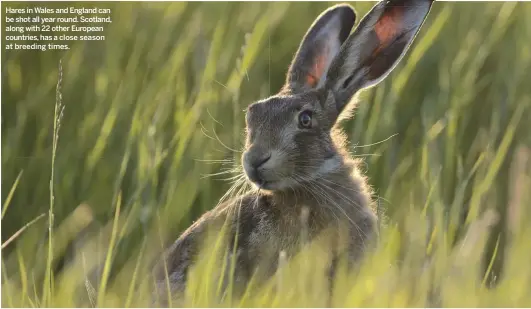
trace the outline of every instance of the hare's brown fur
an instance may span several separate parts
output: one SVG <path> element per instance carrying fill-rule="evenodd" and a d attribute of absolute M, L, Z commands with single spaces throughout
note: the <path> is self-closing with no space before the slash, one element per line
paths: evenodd
<path fill-rule="evenodd" d="M 165 254 L 165 264 L 159 265 L 156 273 L 158 294 L 164 296 L 166 288 L 166 270 L 172 294 L 179 295 L 184 289 L 188 270 L 197 257 L 207 230 L 211 228 L 216 229 L 227 223 L 230 247 L 236 249 L 235 283 L 245 285 L 252 276 L 265 279 L 275 272 L 280 252 L 284 252 L 289 259 L 300 249 L 301 231 L 306 231 L 308 241 L 325 232 L 331 235 L 330 244 L 331 260 L 344 255 L 351 262 L 356 263 L 377 235 L 377 218 L 372 210 L 371 192 L 355 161 L 348 154 L 345 137 L 338 127 L 338 122 L 345 114 L 352 97 L 360 90 L 377 84 L 394 68 L 417 34 L 431 6 L 432 0 L 391 0 L 378 3 L 364 18 L 354 32 L 350 35 L 355 19 L 354 10 L 346 4 L 332 7 L 319 16 L 305 36 L 289 70 L 285 85 L 279 94 L 250 105 L 246 113 L 247 135 L 242 162 L 246 176 L 257 189 L 222 204 L 205 214 L 181 235 Z"/>
<path fill-rule="evenodd" d="M 342 227 L 349 231 L 348 239 L 350 243 L 348 253 L 355 261 L 363 251 L 364 246 L 368 244 L 375 233 L 376 217 L 369 207 L 370 195 L 364 179 L 357 171 L 354 160 L 345 163 L 335 174 L 329 175 L 330 187 L 320 192 L 311 193 L 305 189 L 292 191 L 251 193 L 219 205 L 214 209 L 206 213 L 188 229 L 179 238 L 167 252 L 167 265 L 168 277 L 173 293 L 183 292 L 189 267 L 201 248 L 201 243 L 209 227 L 219 228 L 228 221 L 228 238 L 231 242 L 237 238 L 236 267 L 234 277 L 237 283 L 246 283 L 253 274 L 266 278 L 275 272 L 280 251 L 284 251 L 289 258 L 295 254 L 299 246 L 301 231 L 307 228 L 309 240 L 328 228 L 333 228 L 339 235 Z M 164 269 L 160 267 L 158 275 L 159 287 L 163 292 L 166 288 Z M 351 207 L 331 208 L 332 203 L 339 205 L 346 205 L 346 200 L 352 201 Z M 307 210 L 307 220 L 302 219 Z"/>

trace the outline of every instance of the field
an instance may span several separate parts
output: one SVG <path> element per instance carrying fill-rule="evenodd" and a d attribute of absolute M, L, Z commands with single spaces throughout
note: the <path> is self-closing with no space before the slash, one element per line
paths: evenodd
<path fill-rule="evenodd" d="M 321 11 L 335 3 L 271 2 L 159 2 L 72 3 L 73 7 L 110 8 L 113 22 L 106 27 L 106 41 L 74 42 L 69 51 L 2 51 L 1 159 L 2 243 L 2 307 L 79 306 L 148 307 L 151 282 L 148 275 L 154 258 L 204 212 L 212 208 L 229 188 L 240 159 L 244 135 L 244 110 L 250 103 L 276 93 L 284 83 L 286 71 L 304 33 Z M 531 216 L 531 2 L 436 2 L 413 46 L 387 80 L 361 94 L 355 116 L 343 124 L 351 142 L 351 154 L 364 159 L 363 170 L 373 187 L 382 223 L 382 245 L 369 257 L 358 276 L 340 276 L 331 304 L 342 307 L 473 306 L 531 306 L 531 226 L 524 221 Z M 214 271 L 209 258 L 194 271 L 186 306 L 327 306 L 322 277 L 315 275 L 313 261 L 319 264 L 319 253 L 311 251 L 290 269 L 294 273 L 276 278 L 280 290 L 266 289 L 240 299 L 225 298 L 217 304 L 217 284 L 211 275 Z M 358 21 L 374 3 L 356 2 Z M 27 7 L 35 4 L 9 2 L 10 7 Z M 63 2 L 52 2 L 47 7 L 71 6 Z"/>

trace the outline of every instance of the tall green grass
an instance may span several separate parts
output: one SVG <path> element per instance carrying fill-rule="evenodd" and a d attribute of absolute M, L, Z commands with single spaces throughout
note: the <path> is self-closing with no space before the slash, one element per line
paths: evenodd
<path fill-rule="evenodd" d="M 183 3 L 97 3 L 113 10 L 113 23 L 107 27 L 105 42 L 78 42 L 66 53 L 2 50 L 2 244 L 2 306 L 149 306 L 151 262 L 194 220 L 214 205 L 230 186 L 230 172 L 238 163 L 243 139 L 244 109 L 253 101 L 273 94 L 281 87 L 289 63 L 305 31 L 317 15 L 332 3 L 233 2 Z M 531 230 L 526 221 L 531 215 L 531 89 L 531 5 L 525 2 L 467 3 L 436 2 L 417 40 L 399 66 L 381 85 L 363 93 L 355 117 L 345 124 L 353 155 L 365 158 L 363 168 L 376 192 L 379 214 L 389 219 L 382 229 L 382 244 L 355 277 L 342 272 L 333 294 L 333 306 L 531 306 L 531 241 Z M 315 270 L 320 261 L 319 252 L 312 249 L 299 258 L 306 263 L 289 264 L 262 290 L 239 299 L 224 299 L 222 304 L 234 306 L 325 306 L 323 279 Z M 194 269 L 186 305 L 217 306 L 216 268 L 208 259 Z M 360 18 L 374 3 L 353 3 Z M 33 5 L 9 2 L 1 8 Z M 60 60 L 63 80 L 58 85 Z M 64 6 L 68 4 L 56 2 L 48 6 Z M 34 220 L 45 212 L 46 220 Z M 94 4 L 74 3 L 88 8 Z"/>

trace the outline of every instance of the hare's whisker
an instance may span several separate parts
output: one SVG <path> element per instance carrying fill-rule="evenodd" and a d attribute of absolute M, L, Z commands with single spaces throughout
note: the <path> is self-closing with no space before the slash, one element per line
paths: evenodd
<path fill-rule="evenodd" d="M 381 144 L 388 141 L 392 138 L 398 135 L 398 133 L 396 133 L 392 135 L 385 139 L 374 143 L 363 145 L 354 145 L 353 148 L 361 148 L 368 147 L 376 145 Z"/>

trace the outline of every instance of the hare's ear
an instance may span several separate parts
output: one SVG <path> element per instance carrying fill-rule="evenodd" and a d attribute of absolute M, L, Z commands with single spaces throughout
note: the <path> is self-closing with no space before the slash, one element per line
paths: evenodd
<path fill-rule="evenodd" d="M 373 86 L 385 78 L 393 69 L 404 55 L 419 31 L 431 7 L 433 0 L 384 0 L 375 5 L 371 10 L 361 21 L 359 25 L 342 47 L 338 55 L 334 60 L 327 74 L 325 87 L 333 93 L 338 113 L 342 110 L 356 92 L 363 88 Z"/>
<path fill-rule="evenodd" d="M 283 91 L 287 91 L 293 93 L 301 92 L 323 85 L 325 76 L 332 61 L 339 52 L 343 42 L 347 39 L 354 24 L 356 15 L 353 8 L 345 4 L 340 4 L 332 7 L 323 12 L 313 23 L 305 35 L 293 60 L 287 75 L 287 79 Z"/>

